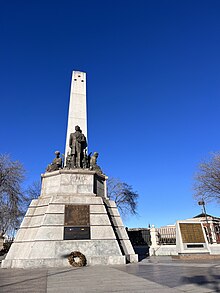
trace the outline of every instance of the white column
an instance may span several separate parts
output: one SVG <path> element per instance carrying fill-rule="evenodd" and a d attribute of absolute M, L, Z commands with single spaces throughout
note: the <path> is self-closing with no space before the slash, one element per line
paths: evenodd
<path fill-rule="evenodd" d="M 155 227 L 154 226 L 153 224 L 151 230 L 150 228 L 151 242 L 151 246 L 153 247 L 157 247 L 158 245 L 158 240 L 157 231 Z"/>
<path fill-rule="evenodd" d="M 73 71 L 72 73 L 71 90 L 70 94 L 69 111 L 68 116 L 67 133 L 66 138 L 65 157 L 66 159 L 67 154 L 70 150 L 69 145 L 69 141 L 70 133 L 75 132 L 75 126 L 77 125 L 81 128 L 82 132 L 86 137 L 87 139 L 87 116 L 86 95 L 86 74 L 85 72 L 77 71 Z"/>
<path fill-rule="evenodd" d="M 156 252 L 158 248 L 158 240 L 157 231 L 155 227 L 154 226 L 153 224 L 151 230 L 150 228 L 151 241 L 151 245 L 149 251 L 150 256 L 155 256 L 156 254 Z"/>

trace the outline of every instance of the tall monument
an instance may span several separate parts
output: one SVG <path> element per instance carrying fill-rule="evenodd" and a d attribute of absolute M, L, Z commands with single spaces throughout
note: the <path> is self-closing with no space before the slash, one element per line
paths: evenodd
<path fill-rule="evenodd" d="M 67 154 L 70 150 L 69 144 L 69 140 L 70 134 L 74 132 L 75 130 L 75 126 L 79 124 L 79 126 L 86 137 L 87 137 L 87 114 L 86 93 L 86 73 L 78 71 L 73 71 L 72 74 L 71 88 L 70 93 L 69 110 L 68 117 L 67 132 L 65 150 L 65 157 L 67 157 Z"/>
<path fill-rule="evenodd" d="M 94 152 L 91 157 L 87 155 L 87 138 L 86 93 L 86 74 L 78 71 L 74 71 L 72 80 L 66 142 L 66 157 L 64 163 L 60 157 L 60 152 L 56 150 L 53 162 L 47 166 L 45 173 L 41 175 L 42 185 L 40 197 L 32 201 L 22 222 L 15 239 L 6 257 L 2 262 L 2 267 L 7 268 L 61 267 L 102 264 L 124 264 L 128 262 L 137 262 L 138 258 L 134 251 L 114 201 L 108 199 L 106 185 L 107 178 L 97 163 L 98 153 Z"/>

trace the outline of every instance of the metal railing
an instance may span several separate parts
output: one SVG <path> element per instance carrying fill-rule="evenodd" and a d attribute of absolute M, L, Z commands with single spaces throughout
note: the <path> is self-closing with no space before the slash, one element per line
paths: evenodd
<path fill-rule="evenodd" d="M 131 228 L 126 230 L 128 231 L 127 232 L 130 240 L 133 245 L 146 245 L 150 246 L 151 244 L 151 240 L 150 229 L 146 228 Z"/>
<path fill-rule="evenodd" d="M 160 245 L 175 245 L 176 243 L 176 228 L 174 227 L 163 227 L 155 229 L 157 230 L 158 244 Z"/>

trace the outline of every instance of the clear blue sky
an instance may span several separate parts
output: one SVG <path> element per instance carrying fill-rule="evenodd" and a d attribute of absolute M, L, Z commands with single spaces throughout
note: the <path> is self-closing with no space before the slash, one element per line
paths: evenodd
<path fill-rule="evenodd" d="M 201 209 L 192 198 L 193 177 L 199 162 L 213 152 L 220 151 L 220 1 L 187 0 L 173 1 L 156 0 L 132 1 L 76 1 L 70 0 L 6 1 L 0 0 L 0 81 L 1 113 L 0 117 L 1 133 L 0 153 L 10 153 L 13 159 L 22 161 L 27 171 L 26 185 L 39 178 L 53 158 L 55 149 L 64 152 L 70 85 L 71 71 L 75 69 L 87 72 L 88 103 L 88 137 L 90 151 L 96 151 L 100 153 L 99 163 L 107 175 L 117 177 L 130 184 L 140 195 L 138 211 L 140 216 L 128 218 L 124 224 L 130 227 L 146 227 L 149 223 L 158 226 L 174 223 L 178 219 L 185 219 L 200 213 Z M 216 216 L 220 216 L 219 207 L 215 204 L 209 204 L 206 211 Z"/>

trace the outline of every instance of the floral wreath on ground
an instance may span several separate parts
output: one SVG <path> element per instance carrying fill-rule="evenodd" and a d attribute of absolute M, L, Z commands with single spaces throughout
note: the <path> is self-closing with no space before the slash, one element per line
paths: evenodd
<path fill-rule="evenodd" d="M 70 264 L 71 265 L 75 267 L 81 267 L 86 265 L 86 259 L 85 254 L 84 256 L 81 252 L 77 251 L 74 251 L 73 253 L 72 251 L 68 257 L 68 260 Z"/>

